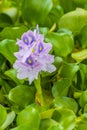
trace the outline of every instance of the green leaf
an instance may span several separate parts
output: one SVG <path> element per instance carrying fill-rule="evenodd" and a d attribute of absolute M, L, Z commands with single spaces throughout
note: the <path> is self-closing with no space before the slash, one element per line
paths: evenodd
<path fill-rule="evenodd" d="M 87 128 L 87 119 L 85 118 L 81 119 L 79 120 L 81 120 L 77 125 L 77 129 L 75 130 L 86 130 Z M 80 118 L 80 117 L 79 116 L 79 118 Z"/>
<path fill-rule="evenodd" d="M 7 15 L 3 13 L 1 13 L 0 16 L 0 27 L 3 28 L 9 26 L 11 26 L 13 24 L 11 18 Z"/>
<path fill-rule="evenodd" d="M 58 125 L 54 125 L 48 128 L 47 130 L 63 130 L 63 127 L 61 125 L 57 124 Z"/>
<path fill-rule="evenodd" d="M 78 62 L 80 62 L 86 59 L 87 59 L 87 49 L 83 49 L 85 50 L 80 50 L 82 51 L 72 53 L 72 55 L 71 55 L 73 59 L 74 59 Z"/>
<path fill-rule="evenodd" d="M 13 64 L 16 58 L 15 59 L 14 52 L 16 52 L 18 48 L 18 47 L 15 42 L 14 40 L 10 40 L 6 39 L 0 42 L 0 53 L 12 64 Z"/>
<path fill-rule="evenodd" d="M 85 91 L 83 91 L 80 97 L 79 102 L 80 105 L 83 109 L 86 103 L 87 105 L 87 90 Z"/>
<path fill-rule="evenodd" d="M 73 33 L 75 35 L 79 34 L 81 30 L 87 23 L 87 11 L 83 9 L 79 8 L 76 9 L 76 10 L 69 12 L 64 15 L 60 18 L 59 24 L 59 28 L 63 28 L 70 29 Z"/>
<path fill-rule="evenodd" d="M 58 75 L 62 78 L 56 81 L 58 82 L 55 82 L 52 89 L 52 93 L 54 97 L 61 96 L 67 96 L 68 91 L 74 77 L 76 73 L 79 69 L 79 66 L 77 64 L 73 63 L 72 64 L 70 63 L 66 64 L 64 64 L 61 66 L 60 75 Z"/>
<path fill-rule="evenodd" d="M 2 65 L 5 60 L 4 56 L 0 54 L 0 66 L 2 66 Z M 1 69 L 1 68 L 0 67 L 0 69 Z"/>
<path fill-rule="evenodd" d="M 65 97 L 58 97 L 56 98 L 55 98 L 53 102 L 54 106 L 55 107 L 62 108 L 66 108 L 70 109 L 74 112 L 76 113 L 78 109 L 78 105 L 74 99 L 73 98 Z"/>
<path fill-rule="evenodd" d="M 7 116 L 6 120 L 5 121 L 2 125 L 1 128 L 4 129 L 8 127 L 13 121 L 15 117 L 15 114 L 13 110 L 12 112 L 10 112 Z"/>
<path fill-rule="evenodd" d="M 17 119 L 17 124 L 19 125 L 28 123 L 26 124 L 29 126 L 31 126 L 37 130 L 39 129 L 40 121 L 40 117 L 39 113 L 34 107 L 30 106 L 27 107 L 18 114 Z"/>
<path fill-rule="evenodd" d="M 44 110 L 41 114 L 41 119 L 48 119 L 49 118 L 50 119 L 52 115 L 55 110 L 54 107 L 53 109 L 49 109 L 45 111 Z"/>
<path fill-rule="evenodd" d="M 16 87 L 12 89 L 11 89 L 8 95 L 9 100 L 10 100 L 17 104 L 22 106 L 23 107 L 24 107 L 33 102 L 34 100 L 34 95 L 35 91 L 32 85 L 31 87 L 24 85 L 20 85 Z"/>
<path fill-rule="evenodd" d="M 68 92 L 69 88 L 71 84 L 71 80 L 67 78 L 62 78 L 64 79 L 59 79 L 58 81 L 54 83 L 52 90 L 52 93 L 54 97 L 61 96 L 66 96 Z"/>
<path fill-rule="evenodd" d="M 60 18 L 63 14 L 63 9 L 60 5 L 56 5 L 56 6 L 52 8 L 52 9 L 48 15 L 48 16 L 45 21 L 44 24 L 46 26 L 51 27 L 55 22 L 58 28 L 58 23 Z"/>
<path fill-rule="evenodd" d="M 40 130 L 48 130 L 46 129 L 52 126 L 57 125 L 58 125 L 58 123 L 52 119 L 48 118 L 50 119 L 45 119 L 41 120 L 40 126 Z"/>
<path fill-rule="evenodd" d="M 17 38 L 21 38 L 21 35 L 29 29 L 25 26 L 23 25 L 20 26 L 10 27 L 6 27 L 2 30 L 0 34 L 0 38 L 1 40 L 6 39 L 12 39 L 16 40 Z"/>
<path fill-rule="evenodd" d="M 1 105 L 0 106 L 0 126 L 3 124 L 7 117 L 7 113 L 5 108 Z"/>
<path fill-rule="evenodd" d="M 55 65 L 58 70 L 60 66 L 61 67 L 63 63 L 63 59 L 60 57 L 56 56 L 54 59 L 54 65 Z"/>
<path fill-rule="evenodd" d="M 76 117 L 74 113 L 72 113 L 74 112 L 68 109 L 61 108 L 61 109 L 56 110 L 53 112 L 52 119 L 53 119 L 58 122 L 59 122 L 60 126 L 61 124 L 63 128 L 65 130 L 71 130 L 75 127 L 75 123 Z"/>
<path fill-rule="evenodd" d="M 80 82 L 78 81 L 80 83 L 79 86 L 81 89 L 81 90 L 85 90 L 87 87 L 87 82 L 86 84 L 87 76 L 87 65 L 80 63 L 79 66 L 80 70 L 80 74 L 81 78 Z"/>
<path fill-rule="evenodd" d="M 33 126 L 31 124 L 30 126 L 26 124 L 24 125 L 20 125 L 17 127 L 10 129 L 11 130 L 39 130 L 37 128 L 33 128 Z"/>
<path fill-rule="evenodd" d="M 61 70 L 60 75 L 61 77 L 66 78 L 70 78 L 68 79 L 72 80 L 75 74 L 79 69 L 79 65 L 76 63 L 77 64 L 73 63 L 66 63 L 68 64 L 64 64 Z"/>
<path fill-rule="evenodd" d="M 60 56 L 65 57 L 72 52 L 74 45 L 73 37 L 72 34 L 70 34 L 65 32 L 55 33 L 53 32 L 46 35 L 46 40 L 47 42 L 51 42 L 52 43 L 54 52 L 56 56 Z"/>
<path fill-rule="evenodd" d="M 5 72 L 4 74 L 10 78 L 16 83 L 18 84 L 16 85 L 23 84 L 24 81 L 23 80 L 19 80 L 17 77 L 17 73 L 15 69 L 10 69 L 6 71 Z"/>
<path fill-rule="evenodd" d="M 74 10 L 75 6 L 74 2 L 72 0 L 67 0 L 67 3 L 66 0 L 59 0 L 60 4 L 63 7 L 64 11 L 66 13 L 66 12 L 69 12 L 69 11 Z M 68 4 L 67 4 L 68 3 Z"/>
<path fill-rule="evenodd" d="M 12 20 L 14 23 L 16 21 L 18 16 L 18 12 L 17 8 L 13 7 L 6 7 L 8 8 L 4 8 L 2 11 L 3 13 L 8 15 Z"/>
<path fill-rule="evenodd" d="M 87 46 L 87 25 L 85 26 L 81 29 L 79 36 L 78 34 L 78 39 L 83 49 L 84 47 L 84 50 Z"/>
<path fill-rule="evenodd" d="M 73 1 L 77 4 L 87 4 L 87 0 L 75 0 Z"/>
<path fill-rule="evenodd" d="M 23 1 L 22 10 L 22 14 L 24 19 L 30 23 L 35 24 L 39 23 L 37 24 L 39 24 L 44 22 L 47 16 L 52 8 L 52 0 L 37 0 L 39 1 L 34 0 L 30 1 L 32 0 L 25 0 Z"/>

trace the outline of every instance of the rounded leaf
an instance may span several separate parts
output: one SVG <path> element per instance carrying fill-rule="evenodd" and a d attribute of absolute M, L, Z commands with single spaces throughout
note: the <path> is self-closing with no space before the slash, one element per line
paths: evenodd
<path fill-rule="evenodd" d="M 74 113 L 72 113 L 74 112 L 68 109 L 61 108 L 61 109 L 56 110 L 53 112 L 52 119 L 53 119 L 58 122 L 59 122 L 60 126 L 61 124 L 63 128 L 65 130 L 71 130 L 75 127 L 75 123 L 76 117 Z"/>
<path fill-rule="evenodd" d="M 7 115 L 6 109 L 1 105 L 0 106 L 0 126 L 3 124 L 6 119 Z"/>
<path fill-rule="evenodd" d="M 52 8 L 52 0 L 37 0 L 39 1 L 33 0 L 25 0 L 23 1 L 22 10 L 22 14 L 24 19 L 30 23 L 36 24 L 39 23 L 39 25 L 42 21 L 42 24 L 45 20 L 45 19 L 49 13 Z"/>
<path fill-rule="evenodd" d="M 80 50 L 82 51 L 72 53 L 72 55 L 71 55 L 73 59 L 74 59 L 78 62 L 80 62 L 86 59 L 87 59 L 87 49 L 83 49 L 85 50 Z"/>
<path fill-rule="evenodd" d="M 47 42 L 51 42 L 52 43 L 54 52 L 56 56 L 66 57 L 67 55 L 71 53 L 74 47 L 74 42 L 72 34 L 70 34 L 65 32 L 55 33 L 53 32 L 46 35 L 46 40 Z"/>
<path fill-rule="evenodd" d="M 63 130 L 63 127 L 61 125 L 57 124 L 58 125 L 54 125 L 48 128 L 47 130 Z"/>
<path fill-rule="evenodd" d="M 29 127 L 30 126 L 34 126 L 34 128 L 38 129 L 40 124 L 40 117 L 39 112 L 33 107 L 29 106 L 23 110 L 18 114 L 17 119 L 17 123 L 18 125 L 25 124 L 27 123 Z"/>
<path fill-rule="evenodd" d="M 83 49 L 84 47 L 84 50 L 87 46 L 87 25 L 85 26 L 81 29 L 79 36 L 78 34 L 78 39 Z"/>
<path fill-rule="evenodd" d="M 79 34 L 81 29 L 83 29 L 81 28 L 87 24 L 87 11 L 83 9 L 79 8 L 76 9 L 76 10 L 69 12 L 64 15 L 60 18 L 59 24 L 59 28 L 63 28 L 70 29 L 73 33 L 75 35 Z"/>
<path fill-rule="evenodd" d="M 9 113 L 8 113 L 7 117 L 4 123 L 2 124 L 1 128 L 4 129 L 12 123 L 15 117 L 15 112 L 13 111 Z"/>
<path fill-rule="evenodd" d="M 65 97 L 58 97 L 54 99 L 53 103 L 55 107 L 62 108 L 66 108 L 70 109 L 74 112 L 76 113 L 78 109 L 78 105 L 74 99 L 73 98 Z"/>
<path fill-rule="evenodd" d="M 46 129 L 50 127 L 58 124 L 55 120 L 48 118 L 50 119 L 45 119 L 41 120 L 40 126 L 40 130 L 48 130 Z"/>
<path fill-rule="evenodd" d="M 35 130 L 33 127 L 33 126 L 30 125 L 29 127 L 26 123 L 25 125 L 19 125 L 18 127 L 13 128 L 9 130 Z M 36 129 L 36 130 L 38 130 Z"/>
<path fill-rule="evenodd" d="M 33 102 L 34 98 L 34 93 L 33 86 L 30 87 L 25 85 L 21 85 L 19 86 L 18 86 L 10 90 L 8 97 L 10 100 L 17 104 L 22 106 L 23 107 L 24 107 Z"/>
<path fill-rule="evenodd" d="M 86 103 L 87 105 L 87 90 L 85 91 L 83 91 L 80 97 L 79 102 L 80 105 L 83 109 Z"/>
<path fill-rule="evenodd" d="M 52 93 L 54 97 L 62 96 L 66 96 L 68 92 L 69 88 L 71 84 L 71 80 L 67 78 L 62 78 L 64 79 L 60 79 L 56 82 L 54 84 L 52 88 Z"/>
<path fill-rule="evenodd" d="M 16 58 L 15 59 L 14 52 L 16 52 L 18 48 L 18 47 L 15 42 L 15 40 L 12 40 L 6 39 L 2 41 L 0 41 L 0 53 L 12 64 L 13 64 Z M 8 54 L 8 52 L 9 52 L 9 53 Z"/>

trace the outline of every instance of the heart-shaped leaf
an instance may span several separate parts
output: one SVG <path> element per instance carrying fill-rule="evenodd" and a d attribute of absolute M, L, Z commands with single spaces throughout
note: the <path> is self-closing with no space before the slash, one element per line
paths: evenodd
<path fill-rule="evenodd" d="M 24 107 L 33 102 L 34 101 L 34 97 L 35 89 L 34 91 L 33 86 L 30 87 L 25 85 L 21 85 L 19 86 L 18 86 L 12 89 L 11 90 L 9 93 L 8 97 L 10 101 L 11 100 L 12 101 L 18 105 L 22 106 L 23 107 Z"/>

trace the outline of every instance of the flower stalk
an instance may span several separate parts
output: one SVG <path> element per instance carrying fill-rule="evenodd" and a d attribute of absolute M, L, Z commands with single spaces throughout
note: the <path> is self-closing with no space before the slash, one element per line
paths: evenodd
<path fill-rule="evenodd" d="M 40 82 L 40 75 L 39 75 L 37 80 L 34 80 L 34 83 L 37 91 L 38 99 L 38 101 L 36 98 L 36 102 L 42 106 L 44 106 L 44 101 L 42 93 L 42 90 Z"/>

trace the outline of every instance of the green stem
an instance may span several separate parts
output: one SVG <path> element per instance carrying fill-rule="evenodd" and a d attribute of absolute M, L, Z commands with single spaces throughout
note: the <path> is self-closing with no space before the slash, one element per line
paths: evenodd
<path fill-rule="evenodd" d="M 34 80 L 35 88 L 36 86 L 38 97 L 39 95 L 40 105 L 43 106 L 44 104 L 44 102 L 42 93 L 42 89 L 40 83 L 40 74 L 37 80 Z"/>

